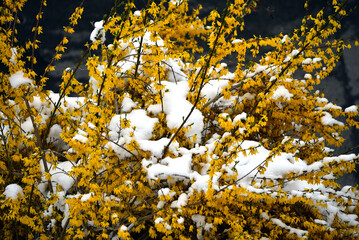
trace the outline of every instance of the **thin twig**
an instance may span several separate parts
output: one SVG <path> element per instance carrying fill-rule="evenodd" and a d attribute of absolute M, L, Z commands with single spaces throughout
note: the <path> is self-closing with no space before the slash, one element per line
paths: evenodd
<path fill-rule="evenodd" d="M 25 96 L 23 99 L 25 103 L 31 121 L 34 129 L 34 131 L 36 138 L 37 141 L 36 142 L 38 148 L 40 149 L 42 157 L 41 155 L 41 157 L 44 167 L 45 172 L 49 174 L 50 171 L 49 170 L 45 156 L 45 152 L 44 152 L 42 139 L 41 139 L 39 130 L 35 121 L 33 114 L 32 114 L 30 105 Z M 52 192 L 54 191 L 52 187 L 51 179 L 48 179 L 48 185 L 50 189 L 51 193 Z"/>
<path fill-rule="evenodd" d="M 34 36 L 32 44 L 32 52 L 30 60 L 31 62 L 31 71 L 33 71 L 34 61 L 35 55 L 34 57 L 35 51 L 35 47 L 37 39 L 39 24 L 40 19 L 42 14 L 42 8 L 44 5 L 44 1 L 46 0 L 41 0 L 40 8 L 38 13 L 36 17 L 37 19 L 35 30 Z"/>
<path fill-rule="evenodd" d="M 213 47 L 211 51 L 208 59 L 204 67 L 202 66 L 196 77 L 196 80 L 200 74 L 201 72 L 202 76 L 202 77 L 199 89 L 194 103 L 188 114 L 173 136 L 171 138 L 169 142 L 164 149 L 163 156 L 165 156 L 171 143 L 172 143 L 178 134 L 192 114 L 198 103 L 200 98 L 201 93 L 207 73 L 209 66 L 211 60 L 215 52 L 217 45 L 218 40 L 220 35 L 222 34 L 222 30 L 224 26 L 224 21 L 227 16 L 229 10 L 229 6 L 231 5 L 229 0 L 227 2 L 227 4 L 226 8 L 224 11 L 220 26 L 215 40 L 213 44 Z"/>

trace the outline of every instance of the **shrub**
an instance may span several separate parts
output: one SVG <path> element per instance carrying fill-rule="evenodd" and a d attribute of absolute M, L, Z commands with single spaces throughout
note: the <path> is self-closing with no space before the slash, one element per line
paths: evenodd
<path fill-rule="evenodd" d="M 155 1 L 149 0 L 146 7 L 140 11 L 134 11 L 134 1 L 124 3 L 117 0 L 108 16 L 96 23 L 81 59 L 76 67 L 64 69 L 59 94 L 45 89 L 48 72 L 53 71 L 55 62 L 60 60 L 68 42 L 68 35 L 72 33 L 83 11 L 83 1 L 75 10 L 51 61 L 42 75 L 33 71 L 36 61 L 35 50 L 41 47 L 37 38 L 42 32 L 41 22 L 42 8 L 38 14 L 33 38 L 22 46 L 18 44 L 16 26 L 19 21 L 17 17 L 26 1 L 14 1 L 4 0 L 1 8 L 0 57 L 5 70 L 0 73 L 0 126 L 2 154 L 0 158 L 0 210 L 0 235 L 7 239 L 50 238 L 83 239 L 87 238 L 112 239 L 250 239 L 295 239 L 299 238 L 322 239 L 354 239 L 358 237 L 358 191 L 353 187 L 346 186 L 341 189 L 335 180 L 344 173 L 353 171 L 358 155 L 346 153 L 336 156 L 330 146 L 340 146 L 344 140 L 341 133 L 351 127 L 357 127 L 358 108 L 354 106 L 344 109 L 330 102 L 319 92 L 312 89 L 333 70 L 342 50 L 351 46 L 347 42 L 332 38 L 340 27 L 340 20 L 348 14 L 344 7 L 347 2 L 333 1 L 314 16 L 305 16 L 300 27 L 291 33 L 270 37 L 254 36 L 247 40 L 239 37 L 244 28 L 244 19 L 255 7 L 258 1 L 228 0 L 222 15 L 214 10 L 202 20 L 198 16 L 200 8 L 189 10 L 187 0 Z M 76 74 L 83 61 L 89 72 L 89 84 L 83 84 L 76 80 Z M 223 60 L 230 55 L 237 63 L 235 71 L 231 73 Z M 198 41 L 206 42 L 205 52 Z"/>

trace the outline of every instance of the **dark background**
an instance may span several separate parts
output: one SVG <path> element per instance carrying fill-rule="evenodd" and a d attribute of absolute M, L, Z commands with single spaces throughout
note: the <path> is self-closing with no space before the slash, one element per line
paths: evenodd
<path fill-rule="evenodd" d="M 306 12 L 304 8 L 304 0 L 262 0 L 254 12 L 245 18 L 245 31 L 241 33 L 243 37 L 251 37 L 252 35 L 271 36 L 281 33 L 289 33 L 295 28 L 300 26 L 301 20 Z M 322 82 L 318 89 L 323 91 L 328 99 L 344 108 L 359 103 L 359 48 L 352 44 L 352 48 L 344 51 L 343 55 L 336 68 L 329 77 Z M 81 53 L 84 49 L 84 45 L 89 39 L 90 34 L 93 29 L 93 23 L 102 19 L 104 14 L 109 12 L 113 4 L 114 0 L 86 0 L 84 5 L 85 9 L 83 16 L 75 30 L 75 33 L 69 36 L 70 43 L 67 51 L 62 60 L 56 63 L 56 71 L 49 73 L 50 80 L 47 87 L 56 92 L 61 81 L 62 71 L 67 67 L 74 67 L 81 57 Z M 68 25 L 68 18 L 81 1 L 77 0 L 64 0 L 60 1 L 48 0 L 47 5 L 44 9 L 44 16 L 40 23 L 44 30 L 44 34 L 39 36 L 41 43 L 37 56 L 38 63 L 35 67 L 35 72 L 42 73 L 53 56 L 55 47 L 59 42 L 63 35 L 62 27 Z M 37 24 L 35 18 L 40 6 L 40 0 L 29 0 L 20 16 L 22 22 L 19 29 L 19 41 L 24 41 L 32 37 L 31 28 Z M 350 39 L 359 35 L 359 10 L 355 10 L 351 15 L 343 20 L 341 31 L 337 34 L 336 38 Z M 222 10 L 226 4 L 226 0 L 190 0 L 190 7 L 196 7 L 200 3 L 203 7 L 202 14 L 204 15 L 213 9 Z M 336 150 L 338 154 L 354 146 L 359 145 L 359 133 L 356 129 L 345 133 L 346 143 L 340 148 Z M 309 0 L 310 12 L 314 13 L 328 2 L 325 0 Z M 343 184 L 351 184 L 359 183 L 359 174 L 353 173 L 339 180 Z M 88 82 L 87 70 L 83 66 L 76 76 L 81 82 Z M 146 4 L 144 0 L 139 0 L 134 2 L 139 10 Z M 350 0 L 346 9 L 351 9 L 359 2 L 355 0 Z"/>

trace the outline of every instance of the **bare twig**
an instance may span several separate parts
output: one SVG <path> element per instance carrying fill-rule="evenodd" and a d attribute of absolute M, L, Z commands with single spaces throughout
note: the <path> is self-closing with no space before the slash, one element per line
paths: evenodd
<path fill-rule="evenodd" d="M 171 143 L 172 143 L 178 134 L 190 117 L 191 116 L 199 101 L 201 93 L 210 63 L 211 60 L 215 52 L 217 45 L 219 37 L 222 33 L 222 30 L 225 24 L 224 23 L 225 19 L 227 16 L 229 9 L 230 5 L 231 5 L 229 0 L 227 2 L 226 10 L 225 8 L 222 18 L 221 23 L 221 24 L 218 30 L 216 38 L 213 44 L 212 50 L 211 50 L 205 66 L 202 66 L 196 77 L 196 80 L 200 74 L 201 72 L 202 76 L 202 77 L 199 89 L 194 103 L 188 114 L 173 136 L 171 138 L 169 142 L 164 149 L 163 156 L 165 156 Z"/>
<path fill-rule="evenodd" d="M 37 140 L 36 143 L 41 152 L 41 157 L 44 167 L 45 172 L 49 174 L 49 170 L 46 159 L 45 158 L 45 152 L 44 152 L 42 139 L 41 139 L 39 130 L 36 123 L 33 115 L 31 111 L 31 108 L 27 99 L 24 97 L 23 99 L 27 108 L 27 110 L 33 126 L 35 135 Z M 50 189 L 51 192 L 53 192 L 52 183 L 51 184 L 51 179 L 48 179 L 48 185 Z"/>

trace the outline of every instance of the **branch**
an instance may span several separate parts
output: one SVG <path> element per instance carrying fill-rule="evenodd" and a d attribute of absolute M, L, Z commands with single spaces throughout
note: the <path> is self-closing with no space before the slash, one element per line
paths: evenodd
<path fill-rule="evenodd" d="M 190 111 L 176 132 L 171 138 L 169 142 L 164 149 L 163 157 L 164 156 L 165 156 L 167 152 L 170 145 L 174 140 L 189 118 L 190 117 L 199 101 L 201 92 L 203 87 L 204 81 L 206 77 L 210 62 L 215 52 L 217 45 L 218 40 L 220 35 L 221 35 L 224 24 L 224 21 L 228 13 L 230 5 L 231 5 L 229 0 L 227 2 L 226 10 L 225 8 L 224 12 L 219 30 L 218 30 L 216 38 L 213 44 L 213 47 L 211 51 L 208 59 L 206 63 L 205 67 L 202 66 L 195 79 L 195 82 L 199 75 L 201 73 L 202 73 L 202 77 L 199 89 L 194 103 Z"/>
<path fill-rule="evenodd" d="M 42 155 L 41 157 L 44 167 L 45 172 L 49 174 L 49 170 L 45 156 L 45 151 L 44 153 L 43 144 L 40 135 L 39 130 L 37 126 L 33 116 L 31 112 L 31 108 L 28 101 L 24 96 L 23 99 L 27 108 L 34 130 L 35 135 L 37 140 L 36 144 L 40 150 Z M 53 188 L 52 186 L 51 179 L 48 179 L 47 182 L 51 192 L 53 192 Z"/>
<path fill-rule="evenodd" d="M 38 33 L 39 23 L 39 22 L 41 18 L 42 12 L 42 8 L 44 5 L 44 1 L 46 0 L 41 0 L 40 8 L 38 13 L 36 17 L 37 20 L 35 30 L 34 36 L 32 44 L 32 48 L 31 61 L 30 59 L 31 63 L 31 71 L 33 70 L 34 62 L 35 45 L 36 43 Z"/>

